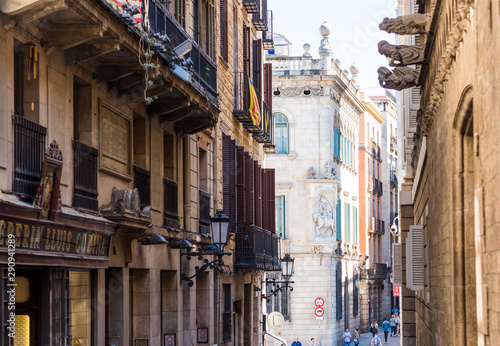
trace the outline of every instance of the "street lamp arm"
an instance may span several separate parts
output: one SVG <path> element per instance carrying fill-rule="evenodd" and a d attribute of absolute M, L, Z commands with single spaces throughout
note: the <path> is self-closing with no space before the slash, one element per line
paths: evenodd
<path fill-rule="evenodd" d="M 276 294 L 284 289 L 286 292 L 286 289 L 290 289 L 288 290 L 293 291 L 293 287 L 288 285 L 294 283 L 294 281 L 279 281 L 277 280 L 270 283 L 269 284 L 273 283 L 273 286 L 278 283 L 282 283 L 285 285 L 280 286 L 275 289 L 271 291 L 269 295 L 262 295 L 262 298 L 266 299 L 267 301 L 272 298 L 271 297 L 276 295 Z"/>

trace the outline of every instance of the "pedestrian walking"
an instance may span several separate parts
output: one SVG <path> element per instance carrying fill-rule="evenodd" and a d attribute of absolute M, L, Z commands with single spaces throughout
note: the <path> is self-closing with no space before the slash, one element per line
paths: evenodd
<path fill-rule="evenodd" d="M 373 320 L 371 325 L 369 329 L 372 334 L 372 338 L 373 337 L 379 332 L 379 327 L 376 320 Z"/>
<path fill-rule="evenodd" d="M 294 341 L 291 345 L 292 346 L 302 346 L 301 342 L 297 339 L 299 338 L 297 336 Z"/>
<path fill-rule="evenodd" d="M 382 344 L 381 340 L 378 336 L 378 333 L 376 333 L 373 337 L 371 341 L 371 346 L 380 346 Z"/>
<path fill-rule="evenodd" d="M 350 333 L 348 328 L 347 328 L 343 335 L 344 342 L 344 346 L 350 346 L 351 339 L 352 337 L 351 333 Z"/>
<path fill-rule="evenodd" d="M 311 340 L 308 344 L 308 346 L 316 346 L 314 339 L 315 338 L 311 338 Z"/>
<path fill-rule="evenodd" d="M 399 315 L 397 314 L 395 314 L 395 318 L 396 326 L 397 336 L 400 336 L 400 325 L 401 321 Z"/>
<path fill-rule="evenodd" d="M 386 319 L 388 318 L 384 318 L 384 322 L 382 324 L 382 328 L 384 332 L 384 338 L 386 345 L 388 342 L 388 336 L 390 329 L 390 322 Z"/>
<path fill-rule="evenodd" d="M 395 315 L 392 315 L 390 321 L 391 331 L 390 335 L 392 338 L 393 334 L 395 337 L 397 332 L 397 327 Z"/>
<path fill-rule="evenodd" d="M 354 344 L 355 346 L 359 345 L 360 341 L 359 339 L 360 339 L 359 329 L 357 327 L 354 332 Z"/>

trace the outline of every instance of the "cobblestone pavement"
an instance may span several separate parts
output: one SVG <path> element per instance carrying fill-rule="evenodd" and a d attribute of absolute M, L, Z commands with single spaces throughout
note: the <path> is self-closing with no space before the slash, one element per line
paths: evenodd
<path fill-rule="evenodd" d="M 390 346 L 399 346 L 401 345 L 401 341 L 400 337 L 391 337 L 389 333 L 388 339 L 388 343 L 386 344 L 384 342 L 384 336 L 383 331 L 379 336 L 382 342 L 382 346 L 386 345 Z M 366 334 L 361 334 L 360 342 L 360 346 L 370 346 L 372 337 L 372 333 L 364 333 Z"/>

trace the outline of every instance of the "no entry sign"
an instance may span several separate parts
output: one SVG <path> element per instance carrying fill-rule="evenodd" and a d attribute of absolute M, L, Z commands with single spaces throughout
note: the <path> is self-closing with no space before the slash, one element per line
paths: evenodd
<path fill-rule="evenodd" d="M 317 307 L 315 310 L 315 315 L 318 317 L 322 317 L 324 314 L 324 309 L 321 307 Z"/>
<path fill-rule="evenodd" d="M 398 286 L 394 286 L 393 289 L 393 296 L 395 297 L 399 297 L 400 295 L 400 287 Z"/>
<path fill-rule="evenodd" d="M 324 304 L 324 299 L 320 297 L 319 297 L 315 299 L 315 306 L 320 307 L 322 307 Z"/>

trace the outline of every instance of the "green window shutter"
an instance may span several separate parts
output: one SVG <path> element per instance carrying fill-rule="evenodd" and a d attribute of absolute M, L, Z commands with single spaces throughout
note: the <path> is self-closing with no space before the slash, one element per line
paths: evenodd
<path fill-rule="evenodd" d="M 276 233 L 281 239 L 285 239 L 285 196 L 276 196 L 276 202 L 275 206 L 276 214 Z"/>
<path fill-rule="evenodd" d="M 337 236 L 337 240 L 341 240 L 342 239 L 341 222 L 341 202 L 340 198 L 337 202 L 336 213 L 336 226 Z"/>

